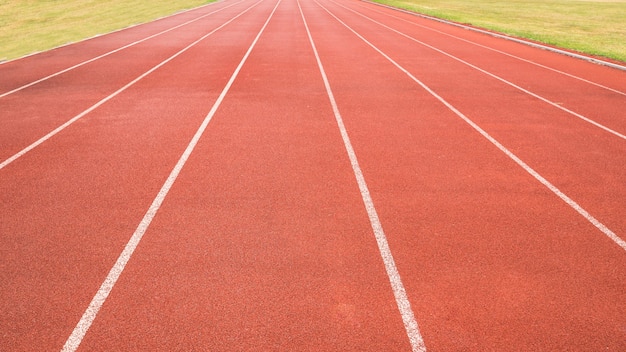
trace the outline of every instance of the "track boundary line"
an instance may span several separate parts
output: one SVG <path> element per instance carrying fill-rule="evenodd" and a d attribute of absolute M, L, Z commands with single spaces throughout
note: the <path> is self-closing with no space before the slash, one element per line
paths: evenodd
<path fill-rule="evenodd" d="M 226 22 L 197 40 L 144 73 L 122 87 L 64 123 L 17 153 L 0 163 L 0 170 L 1 170 L 30 151 L 48 140 L 86 115 L 93 111 L 130 87 L 136 83 L 172 60 L 211 35 L 224 27 L 257 5 L 264 0 L 260 0 L 253 5 Z"/>
<path fill-rule="evenodd" d="M 315 45 L 299 1 L 298 5 L 312 49 L 314 53 L 338 127 L 356 179 L 370 222 L 378 247 L 381 256 L 387 273 L 402 320 L 413 351 L 416 352 L 425 352 L 426 348 L 407 295 L 386 237 L 372 199 L 366 182 L 356 156 L 346 129 L 320 58 Z"/>
<path fill-rule="evenodd" d="M 566 72 L 524 58 L 481 44 L 472 41 L 461 37 L 410 21 L 404 18 L 398 17 L 382 11 L 375 10 L 365 6 L 360 5 L 359 7 L 402 21 L 421 28 L 447 36 L 467 43 L 473 45 L 507 56 L 554 72 L 607 90 L 614 92 L 614 93 L 626 96 L 626 92 L 615 89 Z M 377 5 L 381 5 L 370 1 L 363 1 L 363 2 Z"/>
<path fill-rule="evenodd" d="M 329 1 L 364 18 L 378 25 L 417 43 L 440 53 L 468 66 L 487 75 L 527 94 L 574 116 L 626 141 L 626 136 L 587 117 L 574 111 L 564 107 L 548 99 L 543 97 L 501 77 L 487 71 L 464 60 L 435 47 L 423 42 L 397 30 L 364 15 L 332 0 Z"/>
<path fill-rule="evenodd" d="M 117 281 L 162 204 L 181 171 L 228 92 L 274 14 L 282 0 L 278 0 L 273 10 L 260 30 L 231 76 L 226 85 L 201 124 L 160 190 L 119 257 L 95 295 L 63 347 L 61 352 L 71 352 L 76 351 Z"/>
<path fill-rule="evenodd" d="M 386 59 L 393 65 L 405 74 L 464 121 L 522 168 L 566 203 L 573 209 L 624 250 L 626 251 L 626 242 L 622 239 L 573 200 L 537 172 L 474 122 L 439 95 L 429 87 L 418 79 L 407 70 L 345 23 L 326 8 L 320 5 L 328 13 L 349 30 Z"/>
<path fill-rule="evenodd" d="M 469 30 L 492 36 L 511 41 L 525 45 L 560 54 L 585 61 L 591 62 L 600 65 L 624 71 L 626 71 L 626 66 L 614 63 L 596 58 L 560 49 L 518 38 L 506 35 L 501 33 L 493 32 L 475 27 L 465 25 L 455 22 L 403 9 L 367 0 L 360 0 L 362 1 L 408 14 L 419 17 L 443 23 Z"/>
<path fill-rule="evenodd" d="M 121 47 L 95 57 L 72 66 L 34 81 L 26 84 L 4 93 L 0 94 L 0 98 L 4 97 L 22 90 L 67 72 L 98 60 L 105 57 L 141 43 L 166 33 L 182 27 L 221 11 L 231 7 L 244 1 L 245 0 L 241 0 L 234 3 L 186 22 L 175 26 L 168 29 L 139 40 L 128 44 Z M 211 3 L 204 6 L 210 5 L 215 3 Z"/>

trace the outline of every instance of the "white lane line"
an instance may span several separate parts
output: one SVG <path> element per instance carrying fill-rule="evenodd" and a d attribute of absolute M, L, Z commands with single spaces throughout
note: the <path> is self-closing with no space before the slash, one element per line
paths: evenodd
<path fill-rule="evenodd" d="M 105 301 L 119 278 L 132 255 L 151 223 L 181 171 L 225 97 L 253 49 L 275 12 L 281 0 L 278 0 L 273 10 L 245 54 L 226 85 L 178 161 L 127 244 L 114 265 L 66 342 L 61 351 L 66 352 L 76 351 Z"/>
<path fill-rule="evenodd" d="M 380 54 L 424 89 L 468 124 L 475 130 L 488 140 L 532 176 L 565 202 L 572 208 L 624 250 L 626 250 L 626 242 L 618 236 L 606 226 L 596 219 L 587 211 L 552 184 L 518 157 L 466 116 L 449 103 L 430 88 L 414 76 L 407 70 L 371 43 L 340 19 L 324 7 L 320 5 L 325 10 L 340 23 Z"/>
<path fill-rule="evenodd" d="M 376 10 L 364 5 L 359 5 L 359 7 L 408 23 L 412 25 L 456 39 L 500 54 L 525 62 L 550 71 L 575 79 L 618 94 L 626 96 L 626 92 L 621 91 L 583 78 L 530 60 L 484 45 L 471 41 L 467 39 L 450 34 L 430 27 L 413 22 L 401 17 L 395 16 L 383 11 Z M 373 3 L 377 6 L 382 4 Z M 407 12 L 410 14 L 415 15 L 415 13 Z M 373 2 L 364 1 L 371 4 Z M 391 8 L 386 6 L 382 6 L 386 8 Z"/>
<path fill-rule="evenodd" d="M 549 51 L 581 60 L 616 69 L 626 71 L 626 66 L 587 56 L 549 46 L 514 37 L 508 35 L 482 29 L 431 16 L 383 4 L 368 0 L 361 0 L 363 1 L 386 8 L 405 13 L 415 16 L 431 20 L 462 28 L 468 30 L 484 34 L 503 39 L 544 50 Z"/>
<path fill-rule="evenodd" d="M 323 80 L 340 132 L 345 147 L 367 212 L 376 240 L 394 295 L 398 308 L 400 312 L 409 341 L 414 352 L 425 352 L 426 348 L 417 323 L 406 292 L 399 273 L 372 199 L 367 185 L 363 175 L 333 94 L 330 85 L 301 7 L 298 0 L 298 6 Z"/>
<path fill-rule="evenodd" d="M 214 33 L 221 29 L 248 11 L 259 4 L 263 0 L 257 2 L 223 24 L 192 43 L 167 59 L 158 64 L 113 93 L 98 102 L 58 127 L 27 147 L 0 163 L 0 170 L 7 166 L 22 156 L 51 138 L 75 122 L 124 91 L 128 88 L 158 69 Z"/>
<path fill-rule="evenodd" d="M 421 41 L 401 32 L 351 9 L 344 6 L 336 2 L 330 1 L 337 5 L 346 9 L 366 19 L 402 36 L 451 58 L 481 72 L 506 84 L 536 98 L 548 104 L 572 115 L 595 126 L 620 138 L 626 141 L 626 135 L 622 134 L 599 123 L 593 120 L 560 105 L 550 100 L 530 91 L 515 84 L 505 79 L 476 66 L 455 56 Z"/>
<path fill-rule="evenodd" d="M 82 62 L 75 65 L 52 74 L 37 80 L 21 86 L 10 91 L 0 94 L 0 98 L 4 97 L 22 90 L 62 74 L 100 59 L 138 44 L 161 35 L 192 23 L 233 6 L 245 0 L 241 0 L 234 3 L 196 18 L 171 28 L 152 35 L 124 46 L 88 60 Z"/>

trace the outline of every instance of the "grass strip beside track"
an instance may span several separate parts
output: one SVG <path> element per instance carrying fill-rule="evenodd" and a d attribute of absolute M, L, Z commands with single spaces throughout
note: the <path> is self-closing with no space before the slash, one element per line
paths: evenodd
<path fill-rule="evenodd" d="M 55 1 L 33 0 L 13 0 L 11 1 L 0 1 L 0 61 L 14 59 L 35 52 L 50 49 L 65 44 L 152 20 L 183 10 L 209 3 L 215 0 L 155 0 L 151 1 L 135 0 L 77 0 Z"/>
<path fill-rule="evenodd" d="M 626 62 L 626 0 L 373 0 L 381 3 L 436 17 L 491 30 L 514 36 L 533 40 L 547 44 L 580 52 Z"/>

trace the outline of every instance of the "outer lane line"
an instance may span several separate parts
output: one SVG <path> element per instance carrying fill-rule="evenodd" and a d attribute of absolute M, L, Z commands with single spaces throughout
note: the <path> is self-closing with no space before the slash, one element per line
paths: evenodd
<path fill-rule="evenodd" d="M 71 352 L 76 351 L 117 281 L 162 204 L 164 200 L 203 134 L 231 87 L 260 37 L 273 16 L 281 1 L 279 0 L 245 54 L 224 88 L 173 169 L 135 231 L 95 295 L 60 352 Z"/>
<path fill-rule="evenodd" d="M 181 50 L 144 73 L 113 93 L 98 102 L 74 117 L 22 150 L 0 163 L 0 170 L 7 166 L 22 156 L 51 138 L 86 115 L 113 98 L 125 90 L 172 60 L 211 35 L 224 27 L 257 5 L 264 0 L 261 0 L 256 3 L 207 34 L 200 38 Z"/>
<path fill-rule="evenodd" d="M 626 251 L 626 242 L 582 207 L 533 169 L 484 130 L 452 105 L 425 84 L 418 79 L 407 70 L 358 33 L 326 8 L 318 3 L 321 7 L 339 22 L 381 55 L 396 67 L 403 72 L 424 89 L 468 124 L 532 176 L 546 187 L 561 199 L 624 250 Z"/>
<path fill-rule="evenodd" d="M 426 348 L 407 295 L 384 232 L 368 188 L 346 129 L 320 58 L 301 7 L 298 0 L 298 5 L 307 33 L 312 48 L 333 110 L 334 115 L 356 179 L 376 240 L 394 295 L 398 308 L 400 312 L 409 341 L 414 352 L 425 352 Z"/>
<path fill-rule="evenodd" d="M 7 96 L 57 76 L 105 57 L 143 42 L 161 35 L 187 25 L 197 21 L 208 16 L 216 13 L 240 3 L 245 0 L 241 0 L 234 3 L 186 22 L 147 37 L 101 55 L 85 61 L 42 78 L 19 87 L 7 92 L 0 94 L 0 98 Z M 207 6 L 215 3 L 204 5 Z"/>
<path fill-rule="evenodd" d="M 566 76 L 598 87 L 607 90 L 614 92 L 614 93 L 626 96 L 626 92 L 621 91 L 574 75 L 533 61 L 484 45 L 472 41 L 461 37 L 457 36 L 423 25 L 419 24 L 397 16 L 392 15 L 388 13 L 370 8 L 359 4 L 359 7 L 408 23 L 415 26 L 434 32 L 477 46 L 518 60 L 561 74 Z M 370 1 L 364 0 L 364 2 L 371 3 Z M 373 3 L 378 6 L 382 4 Z M 381 7 L 389 8 L 386 5 Z M 417 13 L 408 13 L 414 15 Z"/>
<path fill-rule="evenodd" d="M 494 74 L 489 72 L 466 61 L 444 51 L 421 41 L 401 32 L 362 14 L 343 5 L 331 0 L 335 4 L 348 10 L 366 19 L 402 36 L 417 43 L 429 48 L 453 59 L 504 83 L 559 109 L 572 115 L 597 127 L 618 137 L 626 141 L 626 135 L 622 134 L 578 113 L 564 107 L 550 100 L 530 91 Z"/>

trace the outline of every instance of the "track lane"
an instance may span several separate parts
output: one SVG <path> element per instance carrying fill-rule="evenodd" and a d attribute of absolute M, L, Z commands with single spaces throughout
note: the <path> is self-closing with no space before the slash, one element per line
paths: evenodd
<path fill-rule="evenodd" d="M 600 349 L 621 350 L 624 339 L 624 252 L 512 162 L 445 108 L 428 102 L 432 98 L 406 81 L 407 87 L 394 87 L 403 73 L 369 54 L 365 48 L 347 44 L 353 35 L 330 20 L 313 25 L 313 36 L 318 38 L 322 60 L 327 62 L 329 76 L 348 129 L 353 132 L 353 141 L 389 239 L 427 347 L 436 350 L 535 350 Z M 350 57 L 359 57 L 369 64 L 357 66 L 350 62 Z"/>
<path fill-rule="evenodd" d="M 140 246 L 83 342 L 84 348 L 91 350 L 133 349 L 146 350 L 408 350 L 409 346 L 359 194 L 302 23 L 296 16 L 298 9 L 296 1 L 282 1 L 267 28 L 176 182 Z"/>
<path fill-rule="evenodd" d="M 232 25 L 240 29 L 217 34 L 171 62 L 171 69 L 159 71 L 117 97 L 115 102 L 88 116 L 42 147 L 37 149 L 0 173 L 2 256 L 0 324 L 4 343 L 16 351 L 59 350 L 136 226 L 144 212 L 205 114 L 207 108 L 217 96 L 243 53 L 240 47 L 233 43 L 251 41 L 250 30 L 255 27 L 259 17 L 267 15 L 261 11 L 252 11 Z"/>
<path fill-rule="evenodd" d="M 276 10 L 277 4 L 274 8 L 247 50 L 210 110 L 202 122 L 178 160 L 139 224 L 105 279 L 93 298 L 70 336 L 67 340 L 62 350 L 64 352 L 74 351 L 78 348 L 101 308 L 121 275 L 139 243 L 148 229 L 181 171 L 203 134 L 233 83 L 257 42 Z"/>
<path fill-rule="evenodd" d="M 162 43 L 148 41 L 130 49 L 126 52 L 111 56 L 89 65 L 60 76 L 31 88 L 0 100 L 0 108 L 2 108 L 0 137 L 2 141 L 0 148 L 0 169 L 5 167 L 30 149 L 34 148 L 66 127 L 107 102 L 123 91 L 157 70 L 179 55 L 229 24 L 233 17 L 251 7 L 256 2 L 249 2 L 224 12 L 217 14 L 204 23 L 195 23 L 182 34 L 176 32 L 168 33 L 158 40 Z M 134 59 L 128 61 L 129 56 Z"/>
<path fill-rule="evenodd" d="M 411 349 L 416 352 L 425 352 L 425 347 L 424 342 L 422 337 L 404 287 L 402 280 L 398 271 L 385 234 L 366 182 L 359 164 L 358 160 L 339 110 L 318 52 L 304 15 L 301 5 L 298 0 L 298 8 L 304 22 L 307 34 L 317 62 L 336 121 L 358 185 L 376 240 L 379 251 L 385 265 L 385 269 L 391 285 L 398 308 L 402 317 L 404 326 L 411 345 Z"/>

